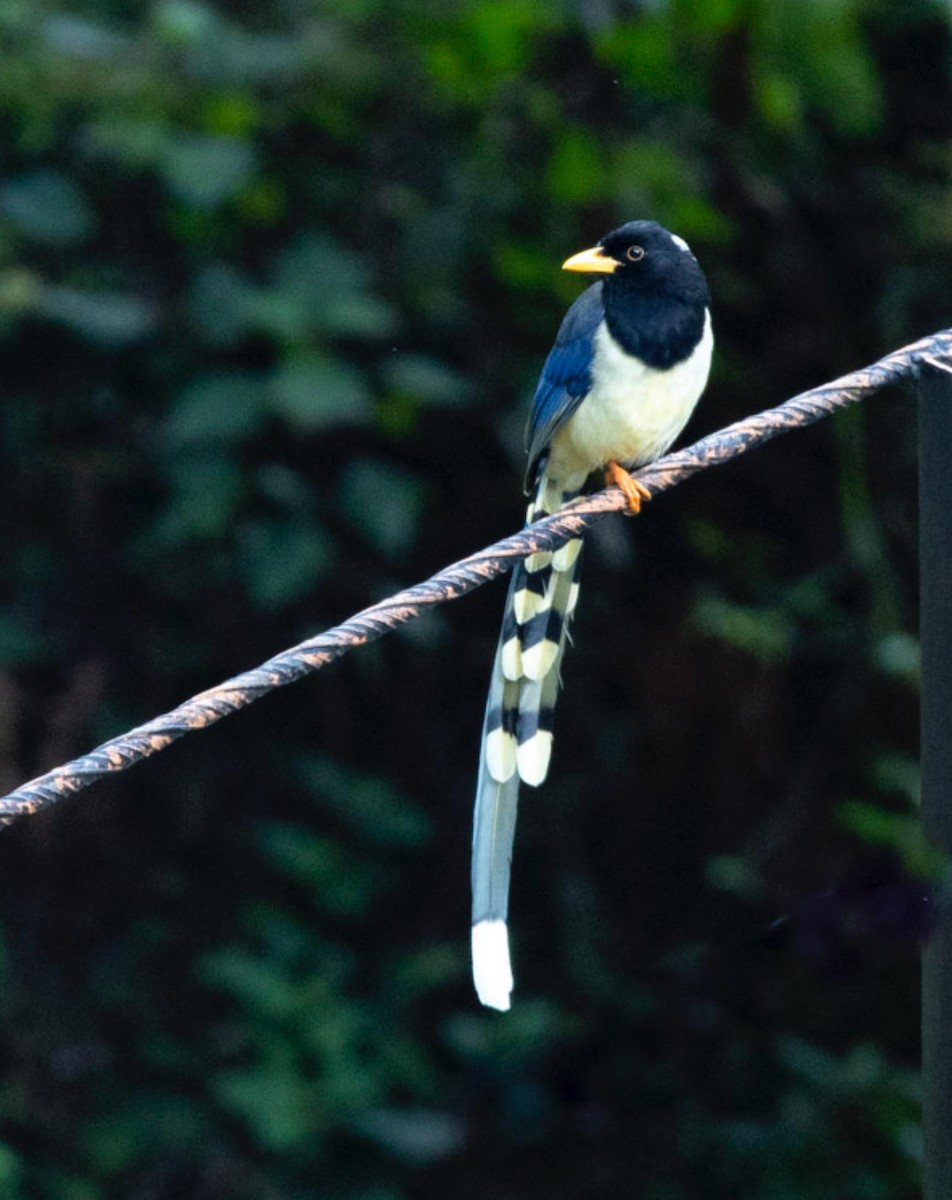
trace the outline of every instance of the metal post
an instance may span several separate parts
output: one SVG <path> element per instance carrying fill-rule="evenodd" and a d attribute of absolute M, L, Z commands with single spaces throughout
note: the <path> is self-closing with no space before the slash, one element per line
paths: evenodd
<path fill-rule="evenodd" d="M 926 362 L 922 365 L 919 380 L 920 541 L 921 733 L 922 819 L 925 836 L 946 855 L 952 855 L 952 370 Z M 922 1046 L 924 1152 L 923 1200 L 949 1200 L 952 1195 L 952 919 L 947 904 L 941 904 L 938 924 L 923 953 Z"/>

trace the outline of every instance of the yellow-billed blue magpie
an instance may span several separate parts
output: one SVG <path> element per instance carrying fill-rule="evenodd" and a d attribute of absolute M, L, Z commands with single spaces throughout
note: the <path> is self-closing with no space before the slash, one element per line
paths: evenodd
<path fill-rule="evenodd" d="M 600 467 L 624 491 L 634 512 L 648 494 L 626 472 L 660 458 L 682 430 L 706 384 L 713 347 L 708 286 L 701 268 L 685 242 L 653 221 L 634 221 L 607 235 L 593 248 L 568 258 L 563 269 L 604 275 L 571 304 L 539 379 L 527 429 L 527 524 L 557 510 L 579 493 L 589 475 Z M 514 569 L 486 707 L 475 808 L 472 861 L 472 950 L 475 987 L 483 1005 L 508 1010 L 513 983 L 506 926 L 512 849 L 520 780 L 537 787 L 546 777 L 551 751 L 553 716 L 567 631 L 577 600 L 579 556 L 583 540 L 578 537 L 552 553 L 535 553 Z"/>

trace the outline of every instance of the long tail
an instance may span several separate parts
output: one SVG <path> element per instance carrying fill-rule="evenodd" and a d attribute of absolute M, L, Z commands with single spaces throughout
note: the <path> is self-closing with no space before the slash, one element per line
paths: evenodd
<path fill-rule="evenodd" d="M 569 541 L 557 551 L 534 553 L 513 570 L 500 639 L 494 662 L 484 721 L 475 807 L 472 858 L 472 952 L 474 983 L 481 1003 L 507 1011 L 513 984 L 506 925 L 511 861 L 520 781 L 537 787 L 546 778 L 551 752 L 554 709 L 560 682 L 559 669 L 570 622 L 577 600 L 581 538 Z M 578 494 L 585 477 L 551 480 L 543 467 L 527 517 L 527 524 L 559 509 Z"/>

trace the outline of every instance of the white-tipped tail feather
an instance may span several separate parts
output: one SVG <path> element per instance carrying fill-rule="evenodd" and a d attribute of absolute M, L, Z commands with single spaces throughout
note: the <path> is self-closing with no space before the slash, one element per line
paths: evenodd
<path fill-rule="evenodd" d="M 513 609 L 516 620 L 520 625 L 527 623 L 540 612 L 544 611 L 551 601 L 549 596 L 530 591 L 527 587 L 523 587 L 513 595 Z"/>
<path fill-rule="evenodd" d="M 521 670 L 522 676 L 531 681 L 541 681 L 552 670 L 560 648 L 558 642 L 543 639 L 527 649 L 521 649 Z"/>
<path fill-rule="evenodd" d="M 516 756 L 519 776 L 522 781 L 532 786 L 539 786 L 546 777 L 551 756 L 552 742 L 552 732 L 539 730 L 517 748 Z"/>
<path fill-rule="evenodd" d="M 582 539 L 572 539 L 552 554 L 552 567 L 554 572 L 561 573 L 568 571 L 574 564 L 582 548 Z"/>
<path fill-rule="evenodd" d="M 483 1005 L 502 1011 L 509 1011 L 513 981 L 506 921 L 497 919 L 480 921 L 472 927 L 472 955 L 473 977 L 478 998 Z"/>
<path fill-rule="evenodd" d="M 481 1003 L 505 1011 L 510 1007 L 512 979 L 506 923 L 511 857 L 520 782 L 537 787 L 546 777 L 552 748 L 552 718 L 559 685 L 558 669 L 578 591 L 576 577 L 581 539 L 573 539 L 557 551 L 533 554 L 514 571 L 487 701 L 474 819 L 472 945 L 474 982 Z M 559 486 L 542 472 L 528 517 L 530 521 L 555 510 L 577 493 L 585 477 L 574 477 Z"/>
<path fill-rule="evenodd" d="M 512 637 L 502 644 L 500 655 L 500 663 L 503 676 L 507 680 L 516 682 L 522 678 L 523 672 L 521 644 L 517 637 Z"/>
<path fill-rule="evenodd" d="M 516 770 L 518 749 L 515 736 L 500 728 L 488 733 L 485 743 L 485 762 L 491 778 L 498 782 L 506 782 Z"/>
<path fill-rule="evenodd" d="M 552 557 L 552 552 L 546 551 L 537 551 L 526 558 L 525 562 L 526 570 L 532 573 L 536 573 L 545 569 L 550 566 Z M 540 512 L 539 517 L 549 515 L 548 512 Z"/>

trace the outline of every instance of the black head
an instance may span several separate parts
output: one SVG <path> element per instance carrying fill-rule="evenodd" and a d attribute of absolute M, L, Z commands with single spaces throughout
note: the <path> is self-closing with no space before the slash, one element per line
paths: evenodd
<path fill-rule="evenodd" d="M 686 242 L 653 221 L 631 221 L 602 238 L 595 248 L 573 256 L 563 264 L 563 270 L 593 272 L 610 276 L 613 291 L 632 289 L 684 297 L 685 301 L 707 303 L 707 286 L 702 272 Z"/>
<path fill-rule="evenodd" d="M 632 221 L 605 236 L 595 247 L 569 258 L 563 265 L 565 270 L 596 273 L 603 276 L 601 295 L 609 330 L 622 347 L 651 365 L 664 369 L 688 357 L 702 339 L 709 294 L 705 276 L 686 242 L 653 221 Z"/>

